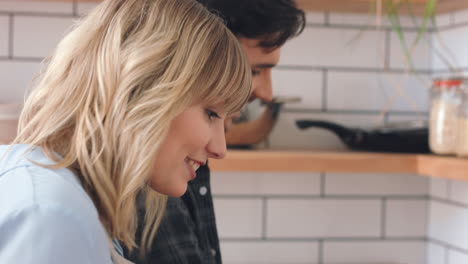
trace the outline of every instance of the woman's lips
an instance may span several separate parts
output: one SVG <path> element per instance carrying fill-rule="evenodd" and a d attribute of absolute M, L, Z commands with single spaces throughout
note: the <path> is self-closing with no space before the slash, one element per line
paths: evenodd
<path fill-rule="evenodd" d="M 186 163 L 191 176 L 192 181 L 196 176 L 196 172 L 201 165 L 203 165 L 203 164 L 197 161 L 193 160 L 189 158 L 187 158 L 185 159 L 185 163 Z"/>

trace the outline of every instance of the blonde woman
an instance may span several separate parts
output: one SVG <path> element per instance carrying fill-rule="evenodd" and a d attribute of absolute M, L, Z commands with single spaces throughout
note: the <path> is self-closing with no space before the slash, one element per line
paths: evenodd
<path fill-rule="evenodd" d="M 19 133 L 12 146 L 0 146 L 0 263 L 101 263 L 114 263 L 127 262 L 121 256 L 119 244 L 112 241 L 121 241 L 129 250 L 139 246 L 135 242 L 135 230 L 139 220 L 149 223 L 144 230 L 142 246 L 147 249 L 154 235 L 165 204 L 166 196 L 182 196 L 198 167 L 205 164 L 208 158 L 221 158 L 225 155 L 224 120 L 228 114 L 238 110 L 246 101 L 250 91 L 251 75 L 249 66 L 237 41 L 217 17 L 192 0 L 106 0 L 90 13 L 59 45 L 37 82 L 37 86 L 29 96 L 20 118 Z M 146 214 L 144 219 L 137 219 L 135 198 L 140 194 L 146 197 Z"/>

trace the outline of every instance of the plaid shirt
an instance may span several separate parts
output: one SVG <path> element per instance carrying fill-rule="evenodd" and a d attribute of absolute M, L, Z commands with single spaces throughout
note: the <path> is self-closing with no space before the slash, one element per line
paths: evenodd
<path fill-rule="evenodd" d="M 135 257 L 139 252 L 134 252 L 133 256 L 126 256 L 131 260 L 138 264 L 146 263 L 171 264 L 222 264 L 221 256 L 216 224 L 212 197 L 210 187 L 210 172 L 207 166 L 198 168 L 197 177 L 188 184 L 187 192 L 180 198 L 168 198 L 166 213 L 156 234 L 152 247 L 145 260 L 139 260 Z M 142 209 L 140 215 L 145 213 Z"/>

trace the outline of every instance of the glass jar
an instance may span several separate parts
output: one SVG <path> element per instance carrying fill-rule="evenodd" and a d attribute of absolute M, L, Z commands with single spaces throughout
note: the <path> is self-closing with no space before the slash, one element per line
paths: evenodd
<path fill-rule="evenodd" d="M 454 77 L 456 78 L 440 79 L 435 79 L 431 88 L 431 101 L 429 123 L 429 141 L 431 150 L 437 154 L 455 154 L 456 152 L 458 126 L 457 113 L 463 97 L 462 84 L 463 86 L 462 78 Z"/>

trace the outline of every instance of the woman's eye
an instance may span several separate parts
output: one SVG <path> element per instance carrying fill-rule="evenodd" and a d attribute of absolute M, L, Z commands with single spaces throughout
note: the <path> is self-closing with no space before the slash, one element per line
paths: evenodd
<path fill-rule="evenodd" d="M 211 110 L 207 109 L 206 112 L 207 115 L 210 120 L 214 119 L 212 118 L 218 118 L 219 120 L 220 116 L 218 115 L 219 114 Z"/>
<path fill-rule="evenodd" d="M 260 74 L 260 70 L 257 70 L 253 69 L 252 72 L 252 76 L 255 76 Z"/>

